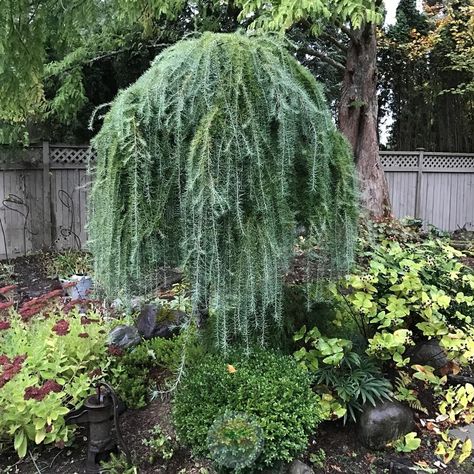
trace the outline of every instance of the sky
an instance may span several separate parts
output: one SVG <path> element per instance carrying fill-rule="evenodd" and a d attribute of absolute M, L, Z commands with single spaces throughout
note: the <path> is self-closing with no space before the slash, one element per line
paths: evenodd
<path fill-rule="evenodd" d="M 387 12 L 385 23 L 387 25 L 394 24 L 395 20 L 396 9 L 398 5 L 400 0 L 384 0 L 384 2 Z M 418 0 L 416 1 L 417 7 L 420 11 L 422 8 L 422 0 Z"/>
<path fill-rule="evenodd" d="M 388 25 L 393 24 L 395 21 L 396 8 L 397 8 L 399 1 L 400 0 L 384 0 L 385 7 L 387 11 L 386 19 L 385 20 L 385 24 Z"/>

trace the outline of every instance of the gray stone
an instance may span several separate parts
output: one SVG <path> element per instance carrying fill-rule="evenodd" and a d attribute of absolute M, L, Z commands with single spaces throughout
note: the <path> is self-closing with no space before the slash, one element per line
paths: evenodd
<path fill-rule="evenodd" d="M 412 364 L 427 365 L 432 367 L 437 370 L 438 370 L 447 365 L 449 361 L 444 350 L 440 346 L 437 340 L 432 339 L 432 340 L 421 342 L 416 345 L 409 354 Z"/>
<path fill-rule="evenodd" d="M 394 460 L 390 462 L 389 469 L 389 474 L 420 474 L 424 471 L 415 465 L 409 460 L 405 459 L 398 460 Z"/>
<path fill-rule="evenodd" d="M 125 349 L 136 346 L 140 343 L 141 339 L 140 335 L 136 327 L 125 325 L 120 325 L 111 330 L 108 336 L 108 344 L 119 347 Z"/>
<path fill-rule="evenodd" d="M 174 335 L 179 333 L 180 327 L 186 318 L 186 314 L 176 310 L 170 310 L 154 304 L 144 305 L 137 320 L 136 325 L 139 333 L 146 339 L 150 339 L 156 337 L 170 338 Z"/>
<path fill-rule="evenodd" d="M 362 443 L 369 448 L 381 448 L 391 441 L 397 439 L 406 434 L 414 429 L 413 411 L 410 408 L 398 402 L 390 401 L 385 401 L 374 406 L 370 405 L 365 406 L 358 423 L 359 436 Z"/>
<path fill-rule="evenodd" d="M 288 474 L 314 474 L 314 470 L 310 467 L 304 463 L 298 460 L 294 460 L 290 465 L 288 470 Z"/>
<path fill-rule="evenodd" d="M 474 445 L 474 424 L 470 424 L 463 427 L 460 427 L 453 429 L 450 430 L 449 433 L 452 437 L 456 437 L 462 441 L 466 441 L 464 440 L 469 439 L 473 442 Z"/>

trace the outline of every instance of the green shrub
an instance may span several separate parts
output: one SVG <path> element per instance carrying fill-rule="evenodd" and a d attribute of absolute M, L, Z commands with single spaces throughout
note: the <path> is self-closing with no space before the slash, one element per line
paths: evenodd
<path fill-rule="evenodd" d="M 357 272 L 347 277 L 339 290 L 334 287 L 334 293 L 342 308 L 348 309 L 344 317 L 355 318 L 369 340 L 368 353 L 383 360 L 392 359 L 400 368 L 410 363 L 405 353 L 408 346 L 419 340 L 436 338 L 451 358 L 456 358 L 465 364 L 474 360 L 473 318 L 474 314 L 474 272 L 459 261 L 463 254 L 441 240 L 428 240 L 420 243 L 404 243 L 384 241 L 367 255 L 368 263 L 360 267 Z"/>
<path fill-rule="evenodd" d="M 137 346 L 114 359 L 111 363 L 109 371 L 112 385 L 117 388 L 117 392 L 120 398 L 126 403 L 129 408 L 140 408 L 146 406 L 153 391 L 156 387 L 156 383 L 150 372 L 156 369 L 171 375 L 178 370 L 185 350 L 186 361 L 192 360 L 198 356 L 200 349 L 195 328 L 187 328 L 187 334 L 183 333 L 170 339 L 156 338 L 143 342 Z"/>
<path fill-rule="evenodd" d="M 0 332 L 0 441 L 12 442 L 20 457 L 25 456 L 30 442 L 41 443 L 68 442 L 74 427 L 65 425 L 64 416 L 70 409 L 78 407 L 91 392 L 93 381 L 93 371 L 105 366 L 106 356 L 106 342 L 100 315 L 91 312 L 85 317 L 73 311 L 66 315 L 59 310 L 49 313 L 47 318 L 41 314 L 37 315 L 28 322 L 23 321 L 19 314 L 13 311 L 3 320 Z"/>
<path fill-rule="evenodd" d="M 308 375 L 292 358 L 265 351 L 257 351 L 246 357 L 237 351 L 226 356 L 209 354 L 189 368 L 186 376 L 177 390 L 173 408 L 173 419 L 180 439 L 191 446 L 196 453 L 209 455 L 207 440 L 209 430 L 213 423 L 228 410 L 244 413 L 253 418 L 263 430 L 264 444 L 262 453 L 256 461 L 255 466 L 259 468 L 270 466 L 282 461 L 290 461 L 306 448 L 308 436 L 315 429 L 319 419 L 319 398 L 312 392 Z"/>

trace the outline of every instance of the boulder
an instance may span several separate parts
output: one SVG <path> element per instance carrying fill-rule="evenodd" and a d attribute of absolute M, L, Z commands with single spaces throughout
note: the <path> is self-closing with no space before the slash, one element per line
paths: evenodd
<path fill-rule="evenodd" d="M 380 448 L 384 446 L 389 442 L 397 439 L 406 434 L 414 429 L 413 411 L 410 408 L 398 402 L 392 401 L 385 401 L 374 406 L 370 405 L 366 405 L 359 419 L 358 426 L 359 436 L 362 442 L 366 447 L 373 448 Z"/>
<path fill-rule="evenodd" d="M 139 344 L 141 340 L 140 335 L 136 327 L 125 325 L 119 325 L 110 331 L 108 338 L 108 344 L 125 349 L 133 347 Z"/>
<path fill-rule="evenodd" d="M 409 354 L 412 364 L 426 365 L 438 370 L 446 366 L 449 362 L 445 352 L 440 346 L 437 340 L 432 339 L 432 340 L 420 342 L 415 346 Z"/>
<path fill-rule="evenodd" d="M 179 333 L 180 327 L 186 318 L 186 314 L 176 310 L 170 310 L 154 304 L 144 305 L 137 320 L 136 324 L 139 334 L 145 339 L 150 339 L 156 337 L 170 338 L 174 335 Z"/>

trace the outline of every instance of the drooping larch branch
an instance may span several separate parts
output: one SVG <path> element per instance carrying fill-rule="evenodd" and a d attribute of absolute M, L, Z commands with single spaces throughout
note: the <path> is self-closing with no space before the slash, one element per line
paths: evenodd
<path fill-rule="evenodd" d="M 116 98 L 94 143 L 98 156 L 90 205 L 90 234 L 97 281 L 110 295 L 147 293 L 153 287 L 158 268 L 182 266 L 190 283 L 194 314 L 204 305 L 214 314 L 219 346 L 223 348 L 236 336 L 247 342 L 256 335 L 264 343 L 269 319 L 280 320 L 282 312 L 282 287 L 284 275 L 290 264 L 298 225 L 306 225 L 322 260 L 334 270 L 344 271 L 352 258 L 357 212 L 354 167 L 349 147 L 333 123 L 320 86 L 309 72 L 294 59 L 276 37 L 249 37 L 239 34 L 205 34 L 201 38 L 182 41 L 161 53 L 147 72 L 134 84 Z"/>

